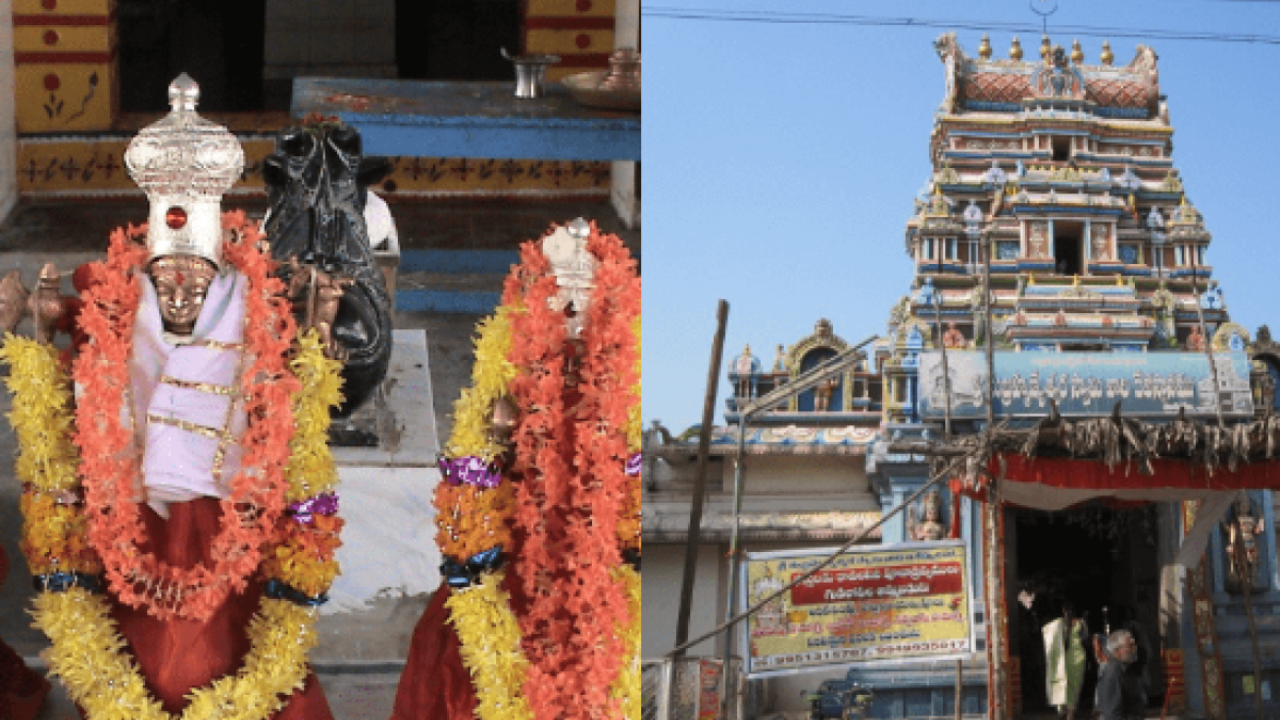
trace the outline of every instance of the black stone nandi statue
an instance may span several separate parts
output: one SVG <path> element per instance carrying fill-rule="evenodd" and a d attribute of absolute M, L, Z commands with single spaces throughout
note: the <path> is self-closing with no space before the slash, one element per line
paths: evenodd
<path fill-rule="evenodd" d="M 389 174 L 391 165 L 384 157 L 363 158 L 359 132 L 337 121 L 326 120 L 287 129 L 279 135 L 276 153 L 265 158 L 263 170 L 270 206 L 264 225 L 274 258 L 282 262 L 279 272 L 301 313 L 322 303 L 338 303 L 332 327 L 321 328 L 344 362 L 344 402 L 335 413 L 341 417 L 349 415 L 371 395 L 387 372 L 392 346 L 391 302 L 382 274 L 376 265 L 364 216 L 369 186 Z"/>

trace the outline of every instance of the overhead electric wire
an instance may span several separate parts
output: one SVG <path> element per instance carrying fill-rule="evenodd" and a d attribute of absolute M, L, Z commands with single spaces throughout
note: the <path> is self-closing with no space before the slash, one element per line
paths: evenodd
<path fill-rule="evenodd" d="M 1042 27 L 1035 23 L 937 19 L 933 18 L 893 17 L 823 13 L 802 13 L 778 11 L 754 11 L 642 6 L 641 12 L 644 17 L 668 19 L 775 24 L 842 25 L 917 27 L 990 31 L 995 30 L 1033 34 L 1042 33 Z M 1214 32 L 1127 28 L 1086 25 L 1055 25 L 1049 29 L 1053 34 L 1108 38 L 1124 38 L 1249 43 L 1280 45 L 1280 36 Z"/>

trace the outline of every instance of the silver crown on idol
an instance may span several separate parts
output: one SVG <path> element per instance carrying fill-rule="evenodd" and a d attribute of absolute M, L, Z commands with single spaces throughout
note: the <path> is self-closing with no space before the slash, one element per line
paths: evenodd
<path fill-rule="evenodd" d="M 599 263 L 587 248 L 591 227 L 584 218 L 577 218 L 556 230 L 542 241 L 542 251 L 549 260 L 557 280 L 558 294 L 547 299 L 549 307 L 558 312 L 570 307 L 575 311 L 566 321 L 569 337 L 579 340 L 586 321 L 586 315 L 592 291 L 595 286 L 595 276 Z"/>
<path fill-rule="evenodd" d="M 170 113 L 161 120 L 146 127 L 130 142 L 124 158 L 130 176 L 147 194 L 150 205 L 147 242 L 152 258 L 174 255 L 195 255 L 222 267 L 221 197 L 238 181 L 244 166 L 244 152 L 238 140 L 224 127 L 200 117 L 196 111 L 200 87 L 184 72 L 169 85 Z"/>

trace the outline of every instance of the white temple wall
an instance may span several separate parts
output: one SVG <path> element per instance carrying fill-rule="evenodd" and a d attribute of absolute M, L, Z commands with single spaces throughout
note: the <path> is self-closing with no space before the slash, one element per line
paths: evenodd
<path fill-rule="evenodd" d="M 794 456 L 749 456 L 745 467 L 744 484 L 744 506 L 776 512 L 788 511 L 861 510 L 880 510 L 879 504 L 870 488 L 865 469 L 865 458 L 861 456 Z M 724 465 L 724 487 L 726 492 L 733 493 L 734 468 L 731 460 Z"/>
<path fill-rule="evenodd" d="M 674 647 L 685 556 L 685 544 L 647 544 L 644 549 L 643 568 L 643 624 L 641 657 L 647 660 L 660 658 Z M 689 638 L 693 638 L 713 629 L 724 612 L 724 572 L 721 568 L 721 546 L 704 544 L 698 550 L 696 576 L 690 620 Z M 686 656 L 718 656 L 720 643 L 709 639 L 689 649 Z"/>

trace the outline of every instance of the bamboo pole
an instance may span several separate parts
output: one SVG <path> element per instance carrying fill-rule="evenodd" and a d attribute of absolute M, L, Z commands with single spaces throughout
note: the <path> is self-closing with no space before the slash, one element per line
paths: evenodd
<path fill-rule="evenodd" d="M 729 308 L 727 301 L 720 299 L 717 310 L 717 327 L 713 340 L 711 359 L 709 366 L 699 442 L 697 471 L 688 529 L 676 635 L 676 645 L 681 645 L 687 640 L 691 611 L 693 591 L 696 578 L 697 550 L 700 543 L 700 531 L 705 498 L 705 490 L 710 439 L 722 359 Z M 684 656 L 682 650 L 675 658 Z"/>

